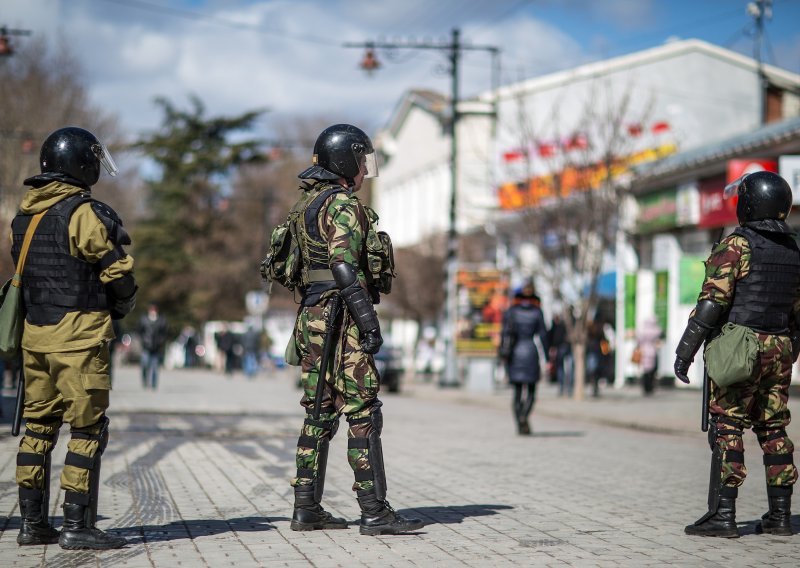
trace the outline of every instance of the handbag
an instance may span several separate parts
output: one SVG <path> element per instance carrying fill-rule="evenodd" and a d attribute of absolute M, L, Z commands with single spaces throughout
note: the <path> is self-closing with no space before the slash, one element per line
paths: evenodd
<path fill-rule="evenodd" d="M 641 363 L 642 355 L 641 349 L 637 346 L 633 351 L 631 357 L 631 363 L 635 364 L 637 365 Z"/>
<path fill-rule="evenodd" d="M 0 358 L 7 360 L 14 359 L 19 353 L 24 325 L 25 315 L 22 288 L 22 274 L 31 240 L 40 221 L 47 211 L 46 210 L 37 214 L 33 217 L 27 230 L 25 236 L 18 260 L 15 273 L 4 285 L 0 293 Z"/>
<path fill-rule="evenodd" d="M 705 362 L 709 377 L 720 387 L 727 387 L 754 377 L 759 350 L 758 340 L 754 331 L 747 327 L 729 322 L 723 325 L 720 335 L 709 342 L 705 349 Z"/>

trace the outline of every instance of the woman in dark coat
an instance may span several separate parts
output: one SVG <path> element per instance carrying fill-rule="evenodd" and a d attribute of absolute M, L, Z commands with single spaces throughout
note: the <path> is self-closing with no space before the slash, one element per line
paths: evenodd
<path fill-rule="evenodd" d="M 534 336 L 539 335 L 545 357 L 548 351 L 544 317 L 540 308 L 540 301 L 532 286 L 526 285 L 515 295 L 513 303 L 504 315 L 501 335 L 500 356 L 504 360 L 509 381 L 514 387 L 513 409 L 517 422 L 519 434 L 525 435 L 530 434 L 528 418 L 534 404 L 536 384 L 540 376 L 539 352 L 534 342 Z"/>

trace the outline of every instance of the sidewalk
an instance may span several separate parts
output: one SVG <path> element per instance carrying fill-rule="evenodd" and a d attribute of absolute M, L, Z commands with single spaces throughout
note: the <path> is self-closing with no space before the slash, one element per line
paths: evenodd
<path fill-rule="evenodd" d="M 639 386 L 625 386 L 621 388 L 605 387 L 596 399 L 587 391 L 584 401 L 558 396 L 556 385 L 541 381 L 537 387 L 537 399 L 532 416 L 533 421 L 540 416 L 592 423 L 639 431 L 678 435 L 697 435 L 701 430 L 701 393 L 698 389 L 668 388 L 657 389 L 653 395 L 644 397 Z M 511 412 L 512 389 L 506 385 L 497 386 L 492 393 L 470 392 L 460 388 L 442 388 L 431 382 L 416 382 L 404 385 L 404 395 L 431 400 L 447 400 L 468 405 L 489 406 Z M 790 398 L 789 407 L 794 416 L 800 416 L 800 396 L 793 394 Z M 800 418 L 787 428 L 790 437 L 800 440 Z"/>
<path fill-rule="evenodd" d="M 750 474 L 736 506 L 743 537 L 737 541 L 685 537 L 682 527 L 700 516 L 705 508 L 709 455 L 707 443 L 695 420 L 699 392 L 663 391 L 644 401 L 635 388 L 604 392 L 602 397 L 578 403 L 556 398 L 553 385 L 544 385 L 532 419 L 532 436 L 516 436 L 508 388 L 487 395 L 409 382 L 399 395 L 383 394 L 385 463 L 391 504 L 404 515 L 422 518 L 426 526 L 415 534 L 366 538 L 358 534 L 359 511 L 352 490 L 353 474 L 347 463 L 346 422 L 331 443 L 324 504 L 332 514 L 348 519 L 352 526 L 340 531 L 293 532 L 289 527 L 293 498 L 289 482 L 295 471 L 294 453 L 303 415 L 293 370 L 268 373 L 253 380 L 198 370 L 164 371 L 158 391 L 143 390 L 135 367 L 122 367 L 116 375 L 111 405 L 111 441 L 103 457 L 99 527 L 129 540 L 126 548 L 98 553 L 62 551 L 58 546 L 17 547 L 15 539 L 20 523 L 14 474 L 18 440 L 0 427 L 0 566 L 115 567 L 305 567 L 558 566 L 632 568 L 643 566 L 799 566 L 797 539 L 756 535 L 755 522 L 765 510 L 764 474 L 758 446 L 752 434 L 744 439 Z M 53 457 L 51 520 L 60 528 L 63 493 L 58 488 L 69 432 L 65 426 Z M 552 418 L 547 414 L 567 414 L 571 419 Z M 800 514 L 792 522 L 800 534 Z M 627 426 L 622 429 L 606 425 L 613 421 Z"/>

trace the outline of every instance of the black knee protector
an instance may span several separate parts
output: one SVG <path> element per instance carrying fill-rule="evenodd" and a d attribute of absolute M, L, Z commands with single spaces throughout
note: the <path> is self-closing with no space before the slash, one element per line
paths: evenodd
<path fill-rule="evenodd" d="M 85 523 L 87 527 L 94 527 L 96 521 L 101 463 L 101 458 L 107 446 L 109 435 L 109 419 L 104 415 L 98 422 L 90 426 L 82 428 L 73 428 L 70 435 L 74 439 L 84 439 L 98 442 L 97 450 L 92 458 L 68 451 L 65 460 L 65 464 L 84 469 L 89 470 L 89 492 L 85 494 L 66 490 L 64 502 L 85 506 Z"/>

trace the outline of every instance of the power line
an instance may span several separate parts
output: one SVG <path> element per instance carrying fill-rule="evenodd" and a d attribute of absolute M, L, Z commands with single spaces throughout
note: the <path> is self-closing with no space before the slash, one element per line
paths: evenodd
<path fill-rule="evenodd" d="M 338 43 L 321 39 L 315 37 L 290 33 L 275 27 L 239 22 L 208 13 L 166 6 L 143 0 L 98 0 L 104 2 L 170 16 L 199 21 L 203 20 L 234 29 L 250 31 L 272 36 L 276 36 L 314 44 L 327 46 L 338 45 Z"/>

